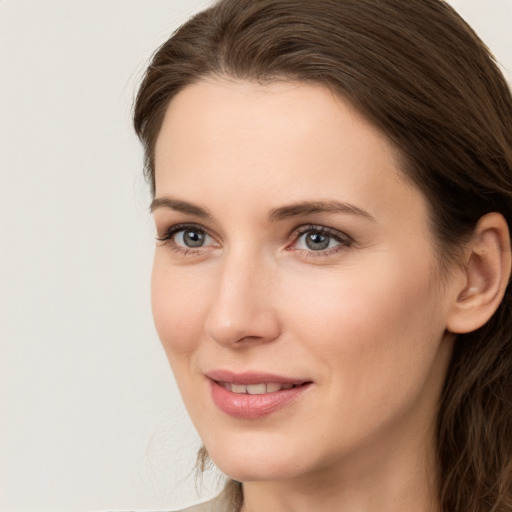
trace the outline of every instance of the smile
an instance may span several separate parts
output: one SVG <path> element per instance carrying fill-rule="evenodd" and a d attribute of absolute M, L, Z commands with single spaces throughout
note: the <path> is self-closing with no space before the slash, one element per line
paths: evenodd
<path fill-rule="evenodd" d="M 236 419 L 245 420 L 257 420 L 276 413 L 283 409 L 291 407 L 313 386 L 313 381 L 290 378 L 275 375 L 256 373 L 235 374 L 223 371 L 217 371 L 207 374 L 209 382 L 212 401 L 221 412 Z"/>
<path fill-rule="evenodd" d="M 268 383 L 252 384 L 248 385 L 225 382 L 216 382 L 221 386 L 227 390 L 237 394 L 241 394 L 260 395 L 278 392 L 282 390 L 289 390 L 297 386 L 290 383 L 285 383 L 281 384 L 277 383 Z"/>

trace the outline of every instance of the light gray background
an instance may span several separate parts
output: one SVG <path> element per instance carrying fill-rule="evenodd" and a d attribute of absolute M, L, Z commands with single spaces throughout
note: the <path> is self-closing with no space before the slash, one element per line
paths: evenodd
<path fill-rule="evenodd" d="M 149 196 L 141 172 L 141 151 L 129 125 L 133 93 L 151 53 L 179 23 L 208 2 L 195 0 L 0 0 L 0 511 L 9 512 L 132 510 L 168 510 L 199 500 L 191 473 L 199 443 L 180 401 L 170 370 L 153 328 L 149 302 L 149 280 L 153 242 L 152 222 L 147 210 Z M 451 1 L 491 47 L 512 81 L 512 0 L 456 0 Z M 202 499 L 217 491 L 210 477 Z"/>

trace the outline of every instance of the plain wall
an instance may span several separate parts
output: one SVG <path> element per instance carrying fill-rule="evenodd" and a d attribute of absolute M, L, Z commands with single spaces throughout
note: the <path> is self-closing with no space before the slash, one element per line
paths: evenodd
<path fill-rule="evenodd" d="M 148 208 L 149 194 L 141 174 L 142 154 L 129 122 L 134 91 L 150 55 L 178 24 L 207 2 L 195 0 L 0 0 L 0 511 L 9 512 L 132 510 L 170 510 L 199 500 L 192 472 L 199 441 L 186 415 L 151 321 L 149 281 L 154 235 Z M 512 0 L 452 0 L 455 5 L 496 54 L 512 81 Z M 214 481 L 210 478 L 202 499 L 216 492 Z"/>

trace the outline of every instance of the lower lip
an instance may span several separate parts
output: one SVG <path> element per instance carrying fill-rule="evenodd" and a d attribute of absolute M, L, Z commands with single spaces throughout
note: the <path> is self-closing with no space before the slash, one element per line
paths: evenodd
<path fill-rule="evenodd" d="M 256 395 L 234 393 L 228 390 L 216 382 L 211 380 L 210 382 L 213 401 L 218 408 L 227 415 L 237 418 L 250 420 L 262 418 L 271 414 L 283 408 L 296 400 L 309 388 L 311 384 L 306 384 L 287 390 L 283 390 L 271 393 Z"/>

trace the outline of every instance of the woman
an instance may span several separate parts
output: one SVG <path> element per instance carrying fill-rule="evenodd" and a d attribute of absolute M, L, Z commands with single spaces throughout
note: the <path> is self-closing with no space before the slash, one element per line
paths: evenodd
<path fill-rule="evenodd" d="M 135 108 L 135 128 L 144 145 L 158 240 L 153 268 L 152 298 L 155 323 L 191 417 L 206 447 L 199 456 L 202 465 L 208 456 L 231 479 L 219 499 L 190 510 L 248 511 L 512 511 L 511 257 L 509 228 L 512 218 L 512 95 L 483 43 L 447 4 L 438 0 L 258 0 L 222 0 L 184 24 L 154 55 L 139 92 Z"/>

